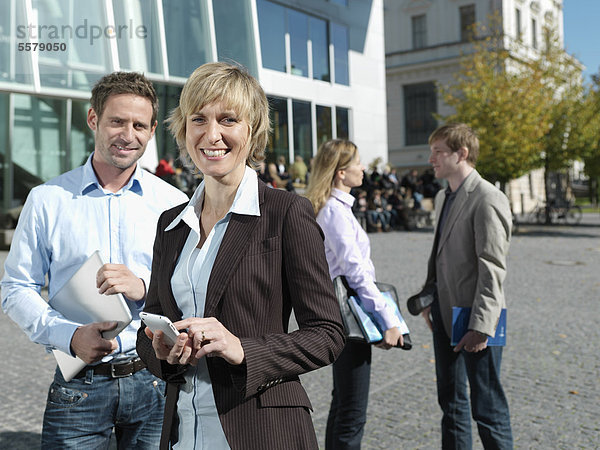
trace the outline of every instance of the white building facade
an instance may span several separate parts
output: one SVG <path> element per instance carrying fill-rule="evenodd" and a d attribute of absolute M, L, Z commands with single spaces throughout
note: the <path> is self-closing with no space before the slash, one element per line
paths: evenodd
<path fill-rule="evenodd" d="M 515 43 L 519 51 L 533 57 L 543 43 L 544 29 L 554 30 L 562 46 L 564 38 L 562 0 L 385 0 L 385 20 L 389 162 L 397 167 L 422 169 L 428 166 L 429 149 L 426 139 L 439 124 L 432 114 L 448 115 L 452 112 L 437 93 L 436 85 L 447 85 L 453 82 L 453 76 L 460 68 L 460 56 L 472 52 L 472 46 L 469 42 L 473 23 L 489 24 L 489 18 L 495 14 L 500 15 L 505 38 L 505 48 L 513 48 Z M 544 197 L 543 171 L 539 170 L 510 183 L 506 190 L 514 210 L 518 213 L 529 210 Z"/>
<path fill-rule="evenodd" d="M 176 106 L 182 86 L 194 68 L 211 61 L 235 61 L 244 65 L 262 83 L 271 105 L 273 132 L 268 149 L 271 156 L 285 156 L 288 161 L 301 154 L 308 163 L 322 141 L 336 137 L 352 139 L 359 147 L 365 161 L 380 157 L 387 161 L 387 134 L 383 0 L 89 0 L 2 0 L 0 19 L 0 215 L 22 204 L 30 188 L 81 164 L 93 149 L 93 136 L 86 123 L 91 87 L 102 76 L 118 69 L 144 72 L 154 83 L 160 100 L 159 127 L 142 164 L 153 171 L 159 158 L 168 153 L 176 154 L 176 145 L 162 124 L 168 112 Z"/>

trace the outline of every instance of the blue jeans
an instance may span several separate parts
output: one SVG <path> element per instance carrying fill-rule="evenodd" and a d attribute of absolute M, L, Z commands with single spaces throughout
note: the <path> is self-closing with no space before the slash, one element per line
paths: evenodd
<path fill-rule="evenodd" d="M 438 402 L 443 412 L 442 423 L 442 449 L 472 449 L 471 422 L 471 413 L 477 424 L 479 435 L 485 449 L 513 449 L 513 443 L 508 404 L 500 380 L 500 370 L 502 355 L 502 347 L 495 346 L 476 353 L 463 351 L 455 353 L 443 326 L 440 313 L 439 301 L 435 299 L 430 310 L 433 321 L 433 337 L 436 365 Z M 470 387 L 470 409 L 467 389 L 467 379 Z"/>
<path fill-rule="evenodd" d="M 50 385 L 43 422 L 42 449 L 107 449 L 114 426 L 118 449 L 158 449 L 163 419 L 165 382 L 153 376 L 147 369 L 139 371 L 132 376 L 114 379 L 107 376 L 94 375 L 92 371 L 88 371 L 86 376 L 66 382 L 57 367 L 53 383 Z"/>
<path fill-rule="evenodd" d="M 332 399 L 326 429 L 326 450 L 360 450 L 366 419 L 370 379 L 371 357 L 371 345 L 351 341 L 347 341 L 343 351 L 333 365 L 333 388 Z"/>

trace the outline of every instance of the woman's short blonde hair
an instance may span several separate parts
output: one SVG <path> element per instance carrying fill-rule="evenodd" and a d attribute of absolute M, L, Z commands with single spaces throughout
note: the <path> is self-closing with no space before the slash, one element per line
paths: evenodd
<path fill-rule="evenodd" d="M 179 106 L 171 112 L 166 122 L 178 145 L 181 160 L 187 165 L 193 167 L 186 145 L 186 123 L 188 116 L 198 112 L 207 105 L 217 102 L 221 102 L 225 108 L 234 110 L 244 120 L 249 124 L 250 150 L 246 163 L 255 170 L 258 166 L 258 162 L 263 160 L 270 130 L 269 107 L 266 96 L 258 81 L 247 72 L 243 67 L 222 62 L 203 64 L 193 72 L 185 84 L 180 97 Z"/>

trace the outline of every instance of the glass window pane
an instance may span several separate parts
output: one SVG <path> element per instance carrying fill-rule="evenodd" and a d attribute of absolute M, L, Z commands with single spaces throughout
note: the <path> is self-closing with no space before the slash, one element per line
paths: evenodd
<path fill-rule="evenodd" d="M 206 11 L 206 3 L 198 0 L 183 0 L 173 1 L 163 0 L 163 7 L 169 69 L 170 75 L 187 77 L 199 66 L 212 60 L 211 53 L 211 40 Z"/>
<path fill-rule="evenodd" d="M 12 206 L 12 191 L 10 171 L 10 164 L 9 157 L 6 153 L 8 146 L 8 136 L 9 124 L 7 119 L 9 118 L 9 93 L 0 93 L 0 117 L 6 118 L 4 120 L 0 120 L 0 214 L 6 213 Z"/>
<path fill-rule="evenodd" d="M 170 154 L 177 158 L 179 154 L 176 142 L 167 128 L 165 121 L 171 111 L 179 105 L 179 98 L 182 90 L 182 86 L 176 86 L 155 82 L 154 84 L 160 106 L 157 118 L 158 124 L 155 133 L 155 139 L 157 147 L 157 153 L 159 158 L 163 157 Z"/>
<path fill-rule="evenodd" d="M 288 28 L 290 36 L 291 66 L 291 74 L 307 77 L 308 75 L 308 54 L 307 50 L 308 32 L 308 15 L 289 9 L 287 10 L 288 24 Z"/>
<path fill-rule="evenodd" d="M 412 24 L 412 31 L 413 49 L 417 49 L 426 47 L 427 43 L 426 17 L 426 15 L 419 15 L 411 18 Z"/>
<path fill-rule="evenodd" d="M 312 156 L 312 139 L 311 112 L 310 103 L 301 101 L 292 101 L 293 112 L 294 150 L 294 156 L 298 155 L 302 156 L 305 161 L 309 161 Z"/>
<path fill-rule="evenodd" d="M 349 130 L 349 110 L 346 108 L 336 107 L 336 137 L 339 139 L 350 139 Z"/>
<path fill-rule="evenodd" d="M 285 37 L 285 9 L 281 6 L 266 0 L 259 0 L 257 3 L 262 62 L 263 67 L 277 71 L 286 72 Z"/>
<path fill-rule="evenodd" d="M 2 12 L 0 15 L 0 81 L 11 81 L 26 84 L 33 84 L 33 72 L 31 68 L 31 64 L 32 52 L 18 51 L 18 45 L 28 43 L 28 30 L 24 2 L 5 2 Z M 11 29 L 11 17 L 15 16 L 15 30 Z"/>
<path fill-rule="evenodd" d="M 127 34 L 123 24 L 106 24 L 104 8 L 101 2 L 84 2 L 73 0 L 32 0 L 33 13 L 32 26 L 26 31 L 32 41 L 40 43 L 39 60 L 40 80 L 42 85 L 51 87 L 70 88 L 88 91 L 96 80 L 109 70 L 109 47 L 111 39 L 120 38 Z M 58 47 L 51 50 L 41 50 L 42 43 L 45 47 L 50 44 Z"/>
<path fill-rule="evenodd" d="M 251 11 L 249 2 L 242 0 L 229 0 L 225 2 L 221 1 L 213 2 L 213 8 L 217 45 L 218 61 L 235 61 L 245 66 L 252 75 L 258 75 Z M 232 34 L 232 30 L 237 31 Z"/>
<path fill-rule="evenodd" d="M 349 48 L 348 41 L 348 36 L 347 27 L 333 23 L 331 23 L 332 42 L 334 47 L 335 78 L 335 83 L 349 85 L 348 60 L 348 52 Z"/>
<path fill-rule="evenodd" d="M 15 180 L 17 180 L 17 169 L 26 172 L 29 178 L 33 177 L 46 181 L 58 175 L 63 172 L 64 158 L 66 151 L 66 106 L 64 100 L 59 100 L 15 94 L 14 99 L 15 108 L 14 117 L 12 156 L 15 167 Z"/>
<path fill-rule="evenodd" d="M 329 54 L 327 28 L 327 22 L 323 20 L 311 17 L 309 22 L 310 28 L 310 37 L 312 45 L 313 78 L 324 81 L 330 81 L 329 58 Z"/>
<path fill-rule="evenodd" d="M 475 11 L 475 5 L 467 5 L 459 8 L 460 20 L 460 25 L 461 41 L 467 41 L 472 39 L 474 35 Z"/>
<path fill-rule="evenodd" d="M 78 100 L 72 100 L 72 110 L 70 142 L 70 152 L 69 165 L 65 170 L 69 170 L 84 164 L 88 157 L 94 149 L 94 136 L 92 131 L 87 124 L 87 112 L 90 106 L 90 102 Z"/>
<path fill-rule="evenodd" d="M 270 113 L 270 118 L 273 130 L 269 137 L 269 141 L 267 145 L 267 152 L 275 154 L 275 159 L 279 156 L 283 156 L 287 159 L 289 155 L 289 140 L 288 121 L 287 100 L 282 98 L 273 97 L 269 97 Z"/>
<path fill-rule="evenodd" d="M 332 138 L 332 112 L 331 107 L 316 105 L 316 112 L 317 118 L 316 122 L 317 126 L 317 148 L 324 142 Z"/>
<path fill-rule="evenodd" d="M 126 27 L 123 31 L 122 36 L 116 39 L 118 48 L 120 66 L 124 69 L 156 73 L 162 73 L 160 33 L 158 23 L 156 4 L 155 0 L 112 0 L 116 26 Z"/>
<path fill-rule="evenodd" d="M 426 144 L 429 136 L 435 129 L 437 125 L 437 121 L 432 115 L 437 112 L 437 102 L 435 86 L 433 83 L 421 83 L 423 84 L 408 85 L 404 86 L 405 116 L 406 140 L 406 145 L 415 145 Z"/>

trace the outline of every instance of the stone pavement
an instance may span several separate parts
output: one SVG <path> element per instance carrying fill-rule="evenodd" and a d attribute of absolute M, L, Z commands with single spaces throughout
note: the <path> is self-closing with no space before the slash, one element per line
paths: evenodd
<path fill-rule="evenodd" d="M 600 216 L 587 214 L 579 227 L 522 225 L 513 239 L 509 259 L 509 272 L 505 286 L 508 305 L 508 345 L 505 350 L 502 370 L 505 389 L 510 403 L 515 447 L 529 449 L 600 449 L 600 362 L 598 356 L 600 309 Z M 374 349 L 368 419 L 363 444 L 363 449 L 434 449 L 440 447 L 439 424 L 441 414 L 436 402 L 433 354 L 430 334 L 421 318 L 406 314 L 414 345 L 412 351 Z M 0 313 L 0 375 L 3 387 L 0 393 L 0 449 L 38 449 L 45 397 L 54 369 L 54 361 L 40 346 L 34 345 L 6 315 Z M 428 231 L 371 234 L 373 257 L 379 280 L 396 284 L 402 300 L 416 292 L 424 281 L 426 262 L 432 242 L 432 232 Z M 324 368 L 301 377 L 314 405 L 313 419 L 322 448 L 331 387 L 330 368 Z M 481 448 L 480 442 L 473 427 L 475 448 Z M 1 265 L 7 253 L 1 252 Z"/>

